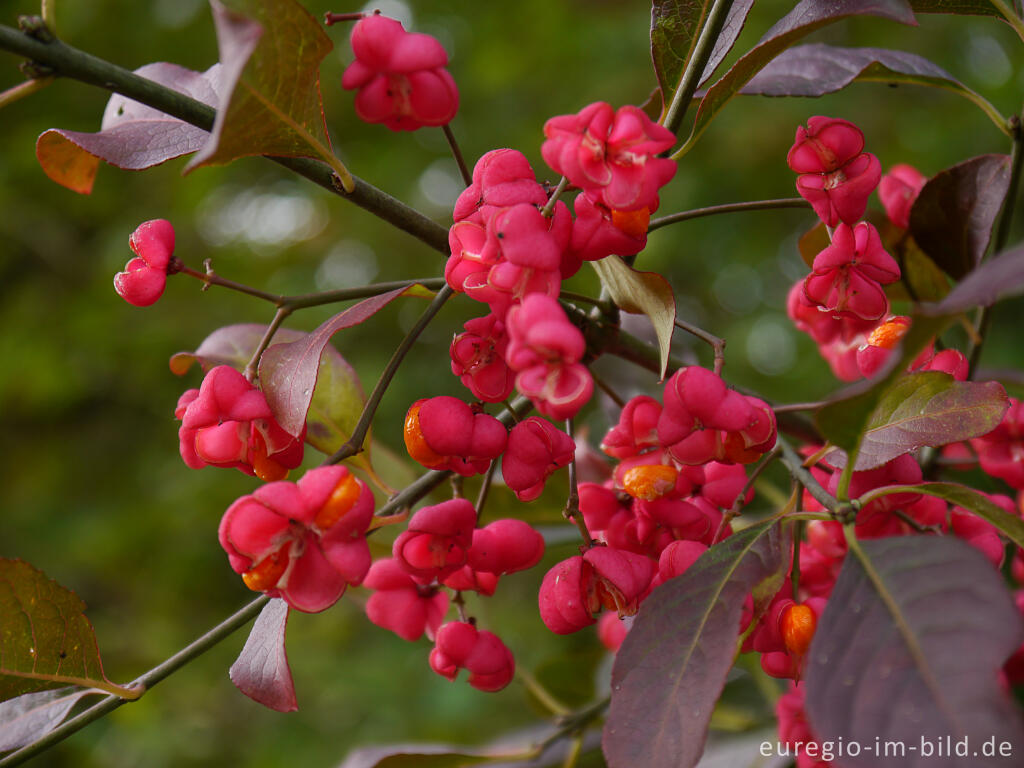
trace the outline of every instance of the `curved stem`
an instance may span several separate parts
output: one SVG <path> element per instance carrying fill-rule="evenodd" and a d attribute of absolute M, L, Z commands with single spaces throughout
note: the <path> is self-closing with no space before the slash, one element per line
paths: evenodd
<path fill-rule="evenodd" d="M 542 215 L 546 218 L 551 217 L 556 203 L 568 186 L 568 177 L 562 176 L 556 187 L 549 197 L 544 207 L 541 211 Z"/>
<path fill-rule="evenodd" d="M 253 353 L 243 372 L 244 377 L 250 382 L 255 379 L 259 363 L 263 353 L 270 344 L 275 334 L 292 310 L 284 306 L 279 306 L 271 322 L 266 329 L 264 334 Z"/>
<path fill-rule="evenodd" d="M 1024 42 L 1024 23 L 1011 6 L 1003 0 L 990 0 L 991 5 L 997 9 L 1022 40 Z"/>
<path fill-rule="evenodd" d="M 57 40 L 43 42 L 6 25 L 0 25 L 0 49 L 24 56 L 51 69 L 53 73 L 115 92 L 208 131 L 213 127 L 216 110 L 212 107 Z M 310 158 L 290 157 L 273 157 L 276 162 L 337 195 L 359 206 L 417 238 L 432 248 L 444 254 L 448 253 L 447 229 L 356 176 L 352 176 L 352 191 L 347 193 L 335 185 L 335 170 L 324 162 Z"/>
<path fill-rule="evenodd" d="M 261 595 L 230 617 L 165 661 L 136 679 L 130 687 L 140 688 L 139 698 L 152 687 L 229 636 L 257 616 L 269 598 Z M 117 696 L 108 696 L 61 725 L 42 738 L 0 760 L 0 767 L 7 768 L 18 765 L 53 746 L 87 725 L 111 712 L 127 701 Z"/>
<path fill-rule="evenodd" d="M 363 409 L 361 416 L 348 441 L 324 463 L 335 464 L 362 451 L 365 438 L 376 411 L 385 392 L 401 364 L 418 337 L 439 311 L 444 304 L 455 292 L 446 284 L 438 293 L 399 345 L 381 376 Z"/>
<path fill-rule="evenodd" d="M 472 175 L 468 168 L 463 155 L 449 124 L 443 125 L 443 131 L 459 170 L 464 183 L 469 187 L 472 183 Z"/>
<path fill-rule="evenodd" d="M 696 326 L 681 320 L 677 317 L 673 322 L 677 327 L 704 341 L 712 347 L 714 356 L 713 369 L 715 374 L 720 376 L 724 365 L 724 349 L 726 345 L 726 341 Z"/>
<path fill-rule="evenodd" d="M 781 452 L 781 461 L 787 468 L 791 476 L 805 488 L 817 501 L 837 518 L 841 520 L 856 513 L 856 506 L 848 502 L 843 502 L 830 494 L 818 481 L 808 469 L 803 466 L 802 460 L 785 438 L 780 435 L 777 440 L 777 444 Z"/>
<path fill-rule="evenodd" d="M 575 456 L 568 466 L 569 493 L 563 515 L 567 520 L 574 523 L 577 527 L 583 540 L 583 550 L 588 549 L 593 545 L 594 541 L 586 525 L 579 507 L 579 495 Z M 565 432 L 573 439 L 574 433 L 572 419 L 565 419 Z"/>
<path fill-rule="evenodd" d="M 0 93 L 0 109 L 1 109 L 44 88 L 52 83 L 55 79 L 52 75 L 27 80 Z"/>
<path fill-rule="evenodd" d="M 668 215 L 651 220 L 647 232 L 678 222 L 719 214 L 757 210 L 767 210 L 793 208 L 811 209 L 810 204 L 802 198 L 796 197 L 725 204 L 700 208 Z"/>

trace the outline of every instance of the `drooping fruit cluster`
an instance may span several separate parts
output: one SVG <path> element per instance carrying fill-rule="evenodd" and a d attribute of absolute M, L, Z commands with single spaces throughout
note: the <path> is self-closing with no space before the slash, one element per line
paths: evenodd
<path fill-rule="evenodd" d="M 881 370 L 910 326 L 910 318 L 892 315 L 884 287 L 901 279 L 901 269 L 885 249 L 880 234 L 871 223 L 857 220 L 864 215 L 870 193 L 877 187 L 889 221 L 901 232 L 909 226 L 910 208 L 927 179 L 910 165 L 898 165 L 883 177 L 875 155 L 863 152 L 864 138 L 860 129 L 846 120 L 817 116 L 809 119 L 807 127 L 798 127 L 795 142 L 786 158 L 791 169 L 798 173 L 797 190 L 810 202 L 824 225 L 830 228 L 831 244 L 815 256 L 811 273 L 792 287 L 787 300 L 787 311 L 797 328 L 811 336 L 838 379 L 846 381 L 872 376 Z M 967 360 L 960 351 L 949 349 L 936 353 L 931 343 L 910 365 L 909 370 L 940 370 L 962 380 L 967 378 Z"/>

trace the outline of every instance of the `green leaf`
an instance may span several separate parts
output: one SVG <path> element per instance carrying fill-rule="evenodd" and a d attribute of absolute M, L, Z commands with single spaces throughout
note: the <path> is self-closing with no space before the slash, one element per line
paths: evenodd
<path fill-rule="evenodd" d="M 935 371 L 913 373 L 903 376 L 884 392 L 869 420 L 864 431 L 854 469 L 860 471 L 875 468 L 901 455 L 925 446 L 935 447 L 980 436 L 994 430 L 1010 405 L 1005 390 L 998 382 L 959 382 L 946 373 Z M 833 451 L 825 459 L 838 467 L 845 466 L 845 457 Z"/>
<path fill-rule="evenodd" d="M 676 316 L 676 307 L 674 294 L 668 281 L 658 273 L 638 271 L 625 264 L 619 256 L 612 255 L 598 261 L 590 262 L 615 304 L 625 312 L 648 315 L 658 340 L 660 359 L 660 377 L 664 378 L 669 359 L 671 342 Z"/>
<path fill-rule="evenodd" d="M 790 560 L 790 529 L 771 519 L 746 528 L 709 549 L 683 574 L 661 585 L 644 601 L 618 653 L 613 667 L 611 701 L 603 738 L 604 753 L 611 768 L 690 768 L 700 759 L 712 713 L 734 661 L 744 598 L 754 591 L 755 612 L 762 610 L 770 596 L 779 590 Z"/>
<path fill-rule="evenodd" d="M 1024 726 L 1017 708 L 999 683 L 998 673 L 1005 660 L 1024 641 L 1024 622 L 998 571 L 973 547 L 951 536 L 903 536 L 859 542 L 850 536 L 850 548 L 805 660 L 806 710 L 812 729 L 820 743 L 905 744 L 905 756 L 891 762 L 905 768 L 925 768 L 939 764 L 968 768 L 995 768 L 1016 761 L 981 755 L 984 742 L 1009 742 L 1016 750 L 1024 741 Z M 955 744 L 966 739 L 970 747 L 966 757 L 937 760 L 920 750 L 922 743 L 948 739 Z M 841 760 L 845 768 L 874 768 L 885 763 L 866 750 L 857 758 Z"/>
<path fill-rule="evenodd" d="M 815 0 L 803 0 L 765 34 L 756 46 L 739 59 L 728 72 L 708 89 L 700 105 L 691 134 L 681 152 L 688 151 L 724 107 L 766 64 L 803 37 L 827 25 L 853 16 L 872 15 L 910 25 L 917 25 L 907 0 L 836 0 L 826 3 Z"/>
<path fill-rule="evenodd" d="M 77 685 L 101 690 L 128 699 L 135 699 L 142 693 L 113 684 L 105 677 L 92 625 L 84 615 L 85 604 L 75 593 L 50 580 L 40 571 L 23 561 L 0 558 L 0 702 L 26 693 Z"/>
<path fill-rule="evenodd" d="M 318 157 L 331 165 L 342 179 L 351 178 L 332 152 L 324 118 L 319 81 L 319 64 L 334 46 L 317 21 L 300 5 L 293 0 L 210 0 L 216 26 L 222 71 L 219 107 L 210 139 L 187 166 L 186 172 L 205 165 L 228 163 L 240 157 L 258 155 Z"/>
<path fill-rule="evenodd" d="M 875 499 L 895 493 L 920 493 L 938 497 L 971 511 L 988 521 L 1003 533 L 1018 546 L 1024 548 L 1024 520 L 1017 516 L 1010 514 L 989 499 L 986 495 L 966 486 L 957 483 L 936 482 L 914 485 L 886 486 L 872 490 L 862 498 L 862 503 L 866 504 Z"/>

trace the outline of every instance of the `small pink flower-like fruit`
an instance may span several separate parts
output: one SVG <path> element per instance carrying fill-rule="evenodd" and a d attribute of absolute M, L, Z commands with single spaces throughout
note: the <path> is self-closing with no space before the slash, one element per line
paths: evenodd
<path fill-rule="evenodd" d="M 544 552 L 544 539 L 534 528 L 524 521 L 513 519 L 499 519 L 482 528 L 478 528 L 473 531 L 472 544 L 467 554 L 467 564 L 473 571 L 501 575 L 508 574 L 531 568 L 539 562 Z"/>
<path fill-rule="evenodd" d="M 799 194 L 810 202 L 816 213 L 827 226 L 834 227 L 841 221 L 852 225 L 863 216 L 869 195 L 879 183 L 881 176 L 881 167 L 877 157 L 872 154 L 863 152 L 864 140 L 862 131 L 850 122 L 841 119 L 818 116 L 810 119 L 806 129 L 801 126 L 797 129 L 795 142 L 786 159 L 790 168 L 799 174 L 796 184 Z"/>
<path fill-rule="evenodd" d="M 466 622 L 449 622 L 438 630 L 435 648 L 430 653 L 429 662 L 432 669 L 438 674 L 452 681 L 456 678 L 459 669 L 464 668 L 470 673 L 468 681 L 471 686 L 486 692 L 496 692 L 507 686 L 514 676 L 515 665 L 513 655 L 497 636 L 490 632 L 478 630 L 474 625 Z"/>
<path fill-rule="evenodd" d="M 231 565 L 250 589 L 285 599 L 292 607 L 305 612 L 318 612 L 326 609 L 339 599 L 347 586 L 360 584 L 370 567 L 370 552 L 364 536 L 373 514 L 373 494 L 344 467 L 330 466 L 310 470 L 296 483 L 282 481 L 270 483 L 235 501 L 224 514 L 219 527 L 219 541 L 228 554 Z"/>
<path fill-rule="evenodd" d="M 454 222 L 470 219 L 484 226 L 494 214 L 505 208 L 521 203 L 543 206 L 548 198 L 544 189 L 536 180 L 534 173 L 525 156 L 519 151 L 505 148 L 493 150 L 483 155 L 474 166 L 471 184 L 459 195 L 453 210 Z"/>
<path fill-rule="evenodd" d="M 350 39 L 355 59 L 343 73 L 342 87 L 348 90 L 358 90 L 355 100 L 355 109 L 358 116 L 367 123 L 382 123 L 392 130 L 415 130 L 421 127 L 446 125 L 458 110 L 458 91 L 454 80 L 446 68 L 448 57 L 440 43 L 430 35 L 408 33 L 397 20 L 375 14 L 364 18 L 355 24 Z"/>
<path fill-rule="evenodd" d="M 509 396 L 514 388 L 514 373 L 508 366 L 504 358 L 508 343 L 508 337 L 503 321 L 493 314 L 471 319 L 464 324 L 465 332 L 456 336 L 450 346 L 451 370 L 477 398 L 486 402 L 501 402 Z"/>
<path fill-rule="evenodd" d="M 447 612 L 449 599 L 447 594 L 436 587 L 428 587 L 417 584 L 403 567 L 393 557 L 375 561 L 363 581 L 363 586 L 376 591 L 367 599 L 366 610 L 369 620 L 378 626 L 390 630 L 407 641 L 416 641 L 424 632 L 429 639 L 433 639 Z"/>
<path fill-rule="evenodd" d="M 619 421 L 607 432 L 600 445 L 601 450 L 613 458 L 624 459 L 632 457 L 650 449 L 658 447 L 657 426 L 662 410 L 661 404 L 654 398 L 642 395 L 634 397 L 627 402 L 620 413 Z"/>
<path fill-rule="evenodd" d="M 637 211 L 645 208 L 653 212 L 659 206 L 658 190 L 672 179 L 676 171 L 675 160 L 657 157 L 659 153 L 672 147 L 676 138 L 669 130 L 652 121 L 641 109 L 627 105 L 614 111 L 608 103 L 598 102 L 586 107 L 575 115 L 563 115 L 549 119 L 543 127 L 546 139 L 541 149 L 543 157 L 551 168 L 567 177 L 572 184 L 581 188 L 593 200 L 611 210 Z"/>
<path fill-rule="evenodd" d="M 803 281 L 806 298 L 829 312 L 869 320 L 881 319 L 887 312 L 890 306 L 881 285 L 894 282 L 900 278 L 900 269 L 894 259 L 886 252 L 876 229 L 868 222 L 860 222 L 854 228 L 842 223 L 835 230 L 831 244 L 815 256 L 812 273 Z"/>
<path fill-rule="evenodd" d="M 208 372 L 199 389 L 187 390 L 180 398 L 174 415 L 182 422 L 179 432 L 180 454 L 188 467 L 198 469 L 208 466 L 233 467 L 266 481 L 281 480 L 302 461 L 305 427 L 299 436 L 290 435 L 275 421 L 263 393 L 258 390 L 235 369 L 225 365 L 215 367 Z"/>
<path fill-rule="evenodd" d="M 1012 487 L 1019 490 L 1024 489 L 1024 403 L 1012 397 L 1009 400 L 1010 405 L 999 425 L 992 431 L 978 438 L 971 439 L 970 443 L 978 456 L 981 468 L 986 474 L 1002 479 Z"/>
<path fill-rule="evenodd" d="M 125 270 L 115 275 L 114 286 L 117 293 L 129 303 L 141 307 L 152 305 L 160 298 L 164 290 L 169 266 L 174 249 L 175 233 L 171 223 L 163 219 L 144 222 L 131 234 L 129 242 L 130 248 L 137 255 L 127 263 Z"/>
<path fill-rule="evenodd" d="M 799 126 L 796 131 L 795 141 L 787 156 L 787 164 L 796 173 L 828 173 L 839 169 L 863 151 L 864 145 L 864 134 L 852 123 L 844 119 L 816 116 L 808 119 L 807 127 Z"/>
<path fill-rule="evenodd" d="M 882 177 L 878 187 L 878 192 L 884 208 L 889 219 L 894 225 L 905 229 L 909 227 L 909 218 L 911 209 L 921 190 L 927 181 L 926 177 L 915 168 L 907 164 L 900 164 L 891 168 L 889 172 Z"/>
<path fill-rule="evenodd" d="M 437 505 L 422 508 L 415 513 L 409 521 L 407 530 L 399 535 L 393 545 L 392 554 L 405 570 L 419 583 L 428 583 L 435 579 L 442 579 L 462 568 L 467 563 L 467 553 L 472 543 L 477 514 L 472 504 L 464 499 L 454 499 Z"/>
<path fill-rule="evenodd" d="M 415 401 L 407 413 L 404 429 L 406 447 L 411 457 L 425 467 L 432 469 L 449 469 L 463 476 L 484 473 L 492 460 L 504 451 L 507 439 L 507 429 L 494 417 L 481 412 L 476 412 L 468 404 L 454 397 L 439 396 Z"/>
<path fill-rule="evenodd" d="M 627 551 L 602 546 L 590 548 L 583 556 L 575 556 L 555 565 L 544 577 L 539 592 L 539 606 L 541 619 L 550 630 L 557 634 L 569 634 L 595 622 L 595 616 L 604 608 L 615 610 L 620 617 L 634 615 L 650 584 L 655 568 L 652 560 L 646 556 Z"/>
<path fill-rule="evenodd" d="M 502 460 L 502 474 L 506 485 L 515 492 L 520 501 L 532 501 L 542 493 L 547 478 L 554 472 L 567 465 L 574 459 L 575 443 L 566 433 L 540 417 L 529 417 L 513 427 L 509 434 L 507 447 Z"/>

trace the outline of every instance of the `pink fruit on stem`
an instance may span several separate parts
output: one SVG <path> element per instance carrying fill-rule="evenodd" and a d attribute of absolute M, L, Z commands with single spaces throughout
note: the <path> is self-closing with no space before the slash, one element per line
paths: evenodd
<path fill-rule="evenodd" d="M 213 368 L 206 375 L 199 389 L 187 390 L 179 400 L 174 415 L 182 422 L 179 432 L 180 453 L 187 466 L 197 469 L 207 466 L 233 467 L 266 481 L 281 480 L 302 461 L 305 427 L 299 436 L 289 435 L 275 420 L 262 392 L 258 390 L 235 369 L 225 365 Z"/>
<path fill-rule="evenodd" d="M 509 434 L 507 447 L 502 459 L 502 474 L 506 485 L 515 492 L 520 501 L 531 501 L 541 494 L 547 478 L 554 472 L 570 463 L 575 453 L 575 443 L 566 433 L 549 422 L 538 417 L 529 417 L 513 427 Z"/>
<path fill-rule="evenodd" d="M 425 633 L 429 639 L 433 639 L 447 612 L 449 600 L 447 593 L 433 586 L 424 586 L 416 583 L 405 569 L 394 558 L 384 558 L 373 563 L 363 582 L 364 587 L 375 590 L 367 601 L 366 612 L 370 621 L 383 628 L 388 629 L 407 641 L 415 641 Z"/>
<path fill-rule="evenodd" d="M 891 168 L 889 172 L 882 177 L 878 187 L 878 193 L 888 218 L 895 226 L 905 229 L 909 227 L 910 211 L 920 192 L 927 181 L 926 177 L 915 168 L 907 164 L 900 164 Z"/>
<path fill-rule="evenodd" d="M 854 228 L 842 223 L 835 230 L 831 244 L 815 256 L 812 273 L 803 281 L 806 299 L 834 314 L 856 317 L 865 320 L 878 320 L 888 312 L 889 303 L 881 286 L 900 279 L 900 268 L 892 257 L 885 251 L 877 230 L 868 222 L 860 222 Z"/>
<path fill-rule="evenodd" d="M 123 271 L 114 276 L 114 286 L 117 293 L 131 304 L 141 307 L 152 305 L 161 297 L 164 290 L 175 242 L 175 234 L 172 226 L 167 220 L 151 220 L 139 225 L 130 237 L 129 244 L 136 257 L 130 260 Z"/>
<path fill-rule="evenodd" d="M 356 90 L 355 109 L 358 116 L 367 123 L 382 123 L 392 130 L 415 130 L 424 126 L 441 126 L 451 121 L 458 109 L 458 91 L 453 79 L 447 70 L 448 57 L 440 43 L 430 35 L 407 33 L 399 21 L 376 14 L 361 19 L 353 28 L 350 40 L 355 59 L 343 73 L 342 88 Z"/>
<path fill-rule="evenodd" d="M 513 655 L 497 636 L 490 632 L 479 630 L 469 622 L 449 622 L 438 629 L 435 648 L 430 653 L 429 662 L 432 669 L 438 674 L 452 681 L 456 678 L 459 669 L 466 669 L 469 673 L 468 683 L 472 686 L 485 692 L 496 692 L 507 686 L 514 676 L 515 666 Z"/>
<path fill-rule="evenodd" d="M 407 414 L 404 429 L 405 444 L 411 457 L 427 468 L 439 470 L 448 469 L 464 476 L 484 473 L 492 461 L 504 451 L 507 439 L 507 429 L 495 418 L 454 397 L 441 396 L 414 401 Z"/>
<path fill-rule="evenodd" d="M 373 496 L 365 485 L 340 465 L 311 469 L 296 483 L 281 481 L 263 485 L 252 494 L 238 498 L 225 513 L 219 526 L 219 541 L 227 553 L 232 567 L 250 589 L 285 599 L 292 607 L 305 612 L 319 612 L 334 604 L 348 586 L 361 583 L 370 566 L 370 552 L 364 536 L 373 514 Z"/>
<path fill-rule="evenodd" d="M 632 211 L 646 209 L 653 212 L 659 205 L 657 190 L 672 179 L 676 171 L 676 161 L 657 156 L 674 145 L 675 137 L 672 132 L 651 120 L 642 110 L 633 106 L 624 106 L 615 111 L 608 103 L 598 102 L 588 106 L 575 115 L 563 115 L 549 119 L 544 127 L 545 141 L 541 148 L 542 155 L 551 168 L 567 177 L 570 183 L 581 188 L 593 200 L 611 210 Z"/>
<path fill-rule="evenodd" d="M 392 553 L 394 557 L 417 582 L 427 583 L 435 579 L 441 579 L 458 570 L 467 562 L 467 552 L 472 543 L 477 515 L 473 505 L 465 499 L 452 500 L 418 510 L 409 521 L 407 529 L 398 536 L 393 544 Z"/>

